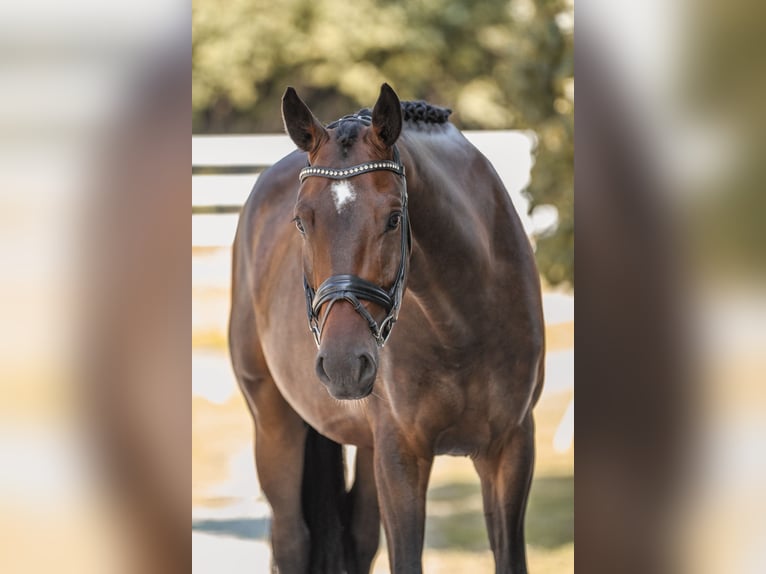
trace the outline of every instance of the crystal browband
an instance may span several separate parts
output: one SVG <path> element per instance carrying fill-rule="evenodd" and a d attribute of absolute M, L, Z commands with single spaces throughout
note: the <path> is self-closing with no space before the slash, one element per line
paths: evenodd
<path fill-rule="evenodd" d="M 308 177 L 315 176 L 333 179 L 343 179 L 355 176 L 372 171 L 385 170 L 391 171 L 404 177 L 405 173 L 404 165 L 397 161 L 382 160 L 378 161 L 368 162 L 341 169 L 317 166 L 309 166 L 304 168 L 300 171 L 299 178 L 301 182 Z"/>

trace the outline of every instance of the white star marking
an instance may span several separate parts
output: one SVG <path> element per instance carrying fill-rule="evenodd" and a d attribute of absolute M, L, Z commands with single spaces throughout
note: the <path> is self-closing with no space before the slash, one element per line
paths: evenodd
<path fill-rule="evenodd" d="M 353 187 L 347 180 L 341 180 L 332 184 L 331 189 L 337 211 L 340 213 L 347 204 L 354 201 L 355 197 L 355 192 Z"/>

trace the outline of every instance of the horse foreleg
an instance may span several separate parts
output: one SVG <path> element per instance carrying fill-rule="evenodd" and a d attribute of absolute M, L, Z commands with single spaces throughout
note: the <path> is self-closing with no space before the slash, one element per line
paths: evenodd
<path fill-rule="evenodd" d="M 302 420 L 286 402 L 269 378 L 258 384 L 257 390 L 253 389 L 249 397 L 253 409 L 256 426 L 255 437 L 255 454 L 257 471 L 261 487 L 272 508 L 271 538 L 274 562 L 280 574 L 304 574 L 308 572 L 310 544 L 309 533 L 302 514 L 301 494 L 306 428 Z"/>
<path fill-rule="evenodd" d="M 375 452 L 375 475 L 378 492 L 378 497 L 387 543 L 391 572 L 397 574 L 417 574 L 422 572 L 422 554 L 424 538 L 426 493 L 433 458 L 420 458 L 408 450 L 401 439 L 388 430 L 376 437 Z"/>
<path fill-rule="evenodd" d="M 534 461 L 534 423 L 531 415 L 514 431 L 508 443 L 491 456 L 477 458 L 474 463 L 481 480 L 485 518 L 492 550 L 494 554 L 497 574 L 527 574 L 527 569 L 524 530 L 524 520 L 528 495 L 531 483 Z"/>
<path fill-rule="evenodd" d="M 349 565 L 349 574 L 368 574 L 372 563 L 379 546 L 380 530 L 380 515 L 374 474 L 373 449 L 361 448 L 357 448 L 354 484 L 350 492 L 351 506 L 351 534 L 353 542 L 353 554 L 347 561 Z"/>

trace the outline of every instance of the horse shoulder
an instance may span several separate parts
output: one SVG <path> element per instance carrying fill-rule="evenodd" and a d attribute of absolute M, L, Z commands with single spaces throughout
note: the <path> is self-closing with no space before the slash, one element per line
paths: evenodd
<path fill-rule="evenodd" d="M 240 379 L 257 380 L 265 369 L 262 353 L 258 341 L 258 330 L 255 300 L 258 293 L 263 291 L 266 276 L 264 272 L 272 263 L 275 244 L 279 235 L 279 222 L 285 219 L 282 215 L 289 212 L 293 195 L 291 191 L 297 189 L 297 172 L 305 159 L 305 155 L 297 151 L 290 154 L 263 172 L 258 178 L 242 208 L 233 244 L 232 259 L 231 303 L 229 325 L 229 344 L 234 369 Z"/>

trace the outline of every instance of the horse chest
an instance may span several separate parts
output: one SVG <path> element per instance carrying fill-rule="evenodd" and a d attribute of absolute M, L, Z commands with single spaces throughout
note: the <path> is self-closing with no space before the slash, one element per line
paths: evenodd
<path fill-rule="evenodd" d="M 403 433 L 409 436 L 410 440 L 423 455 L 445 454 L 460 456 L 475 456 L 492 440 L 492 433 L 488 411 L 488 404 L 476 390 L 475 386 L 482 383 L 476 381 L 475 385 L 463 378 L 447 375 L 431 380 L 413 389 L 392 393 L 390 409 Z"/>
<path fill-rule="evenodd" d="M 475 457 L 488 444 L 490 437 L 489 424 L 472 424 L 466 425 L 457 425 L 446 428 L 438 435 L 433 445 L 433 453 L 437 455 L 468 456 Z"/>

